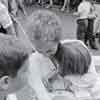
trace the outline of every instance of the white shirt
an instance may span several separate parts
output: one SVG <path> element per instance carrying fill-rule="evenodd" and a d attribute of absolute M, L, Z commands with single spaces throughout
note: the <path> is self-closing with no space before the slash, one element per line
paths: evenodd
<path fill-rule="evenodd" d="M 83 1 L 83 3 L 82 1 L 78 7 L 79 18 L 82 19 L 88 18 L 88 14 L 90 13 L 91 5 L 88 1 Z"/>
<path fill-rule="evenodd" d="M 29 82 L 28 82 L 30 86 L 34 91 L 35 89 L 36 95 L 37 93 L 38 100 L 51 100 L 50 96 L 49 96 L 47 91 L 43 84 L 42 80 L 42 76 L 48 75 L 47 74 L 49 70 L 44 69 L 45 66 L 46 69 L 47 65 L 47 63 L 46 65 L 44 61 L 46 60 L 46 59 L 42 59 L 45 57 L 41 57 L 43 56 L 37 52 L 35 53 L 34 53 L 30 56 L 29 61 L 29 65 L 30 63 L 29 68 L 29 78 L 28 76 Z M 44 73 L 41 72 L 44 70 Z M 47 60 L 46 64 L 48 61 L 49 60 Z M 44 64 L 44 67 L 43 66 Z"/>

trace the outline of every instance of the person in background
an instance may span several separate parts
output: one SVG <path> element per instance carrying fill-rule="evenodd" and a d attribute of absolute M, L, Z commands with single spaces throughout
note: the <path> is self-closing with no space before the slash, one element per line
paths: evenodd
<path fill-rule="evenodd" d="M 89 12 L 88 19 L 88 27 L 87 31 L 88 29 L 88 34 L 86 34 L 85 42 L 87 43 L 88 40 L 89 42 L 91 47 L 95 49 L 98 49 L 96 43 L 95 39 L 94 26 L 94 22 L 97 16 L 96 11 L 94 10 L 96 10 L 94 5 L 94 1 L 90 1 L 91 5 L 90 14 Z"/>
<path fill-rule="evenodd" d="M 6 3 L 0 2 L 0 33 L 2 34 L 11 35 L 26 41 L 26 44 L 27 42 L 29 46 L 30 44 L 33 48 L 32 44 L 29 39 L 25 31 L 20 23 L 13 15 L 9 13 L 7 7 L 3 4 L 7 3 L 5 2 Z"/>
<path fill-rule="evenodd" d="M 0 14 L 1 12 L 0 21 L 0 32 L 4 34 L 7 34 L 12 35 L 25 40 L 25 41 L 30 43 L 27 45 L 31 45 L 30 44 L 32 45 L 30 41 L 28 38 L 28 37 L 25 31 L 20 23 L 13 14 L 12 14 L 7 10 L 10 9 L 9 7 L 7 8 L 8 1 L 2 0 L 0 2 L 1 7 L 0 5 Z"/>
<path fill-rule="evenodd" d="M 78 16 L 79 16 L 78 20 L 77 21 L 77 26 L 78 24 L 77 29 L 77 38 L 78 40 L 82 40 L 86 45 L 88 45 L 87 42 L 88 39 L 89 41 L 89 43 L 91 48 L 96 50 L 97 48 L 96 44 L 94 40 L 93 32 L 90 32 L 91 29 L 89 28 L 93 26 L 91 25 L 90 24 L 89 16 L 91 11 L 91 7 L 92 7 L 90 2 L 86 0 L 82 0 L 82 1 L 78 7 L 78 9 L 77 13 L 73 13 Z"/>

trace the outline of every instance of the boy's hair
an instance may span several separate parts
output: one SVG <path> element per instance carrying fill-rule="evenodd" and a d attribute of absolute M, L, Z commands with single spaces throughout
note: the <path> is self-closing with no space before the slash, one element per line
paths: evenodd
<path fill-rule="evenodd" d="M 55 56 L 58 61 L 60 66 L 59 69 L 60 73 L 62 76 L 69 75 L 82 75 L 86 73 L 87 73 L 91 63 L 91 56 L 87 48 L 84 47 L 81 43 L 81 42 L 72 43 L 71 42 L 67 43 L 62 45 L 63 44 L 59 44 L 58 49 L 58 50 L 55 55 Z"/>
<path fill-rule="evenodd" d="M 16 77 L 17 73 L 21 67 L 21 66 L 28 57 L 29 55 L 32 51 L 32 50 L 28 48 L 28 46 L 24 43 L 25 42 L 15 37 L 7 35 L 0 34 L 0 77 L 4 76 L 5 75 L 11 76 L 12 77 Z"/>
<path fill-rule="evenodd" d="M 30 34 L 30 36 L 32 40 L 34 39 L 38 40 L 40 39 L 44 40 L 42 39 L 51 40 L 60 40 L 62 31 L 62 28 L 60 20 L 58 16 L 54 13 L 47 10 L 38 10 L 34 12 L 33 13 L 29 18 L 31 22 L 29 23 L 32 25 L 30 31 L 31 29 L 33 34 Z"/>

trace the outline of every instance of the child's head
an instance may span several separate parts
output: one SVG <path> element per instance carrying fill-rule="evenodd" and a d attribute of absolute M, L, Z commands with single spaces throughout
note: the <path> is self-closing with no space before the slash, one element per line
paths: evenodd
<path fill-rule="evenodd" d="M 58 16 L 52 12 L 45 10 L 40 10 L 33 12 L 33 13 L 30 18 L 31 20 L 30 19 L 32 26 L 32 31 L 33 35 L 30 37 L 34 38 L 32 39 L 34 44 L 35 44 L 36 49 L 40 52 L 46 54 L 50 54 L 48 55 L 55 53 L 60 39 L 61 37 L 62 32 L 62 28 L 60 20 Z"/>
<path fill-rule="evenodd" d="M 64 45 L 59 44 L 58 49 L 58 50 L 55 55 L 55 56 L 58 61 L 60 65 L 59 70 L 62 76 L 69 75 L 83 75 L 87 73 L 90 67 L 91 61 L 91 56 L 87 48 L 86 49 L 80 41 L 76 41 L 78 42 L 71 42 L 63 44 Z"/>
<path fill-rule="evenodd" d="M 23 41 L 12 36 L 4 35 L 0 34 L 0 96 L 1 94 L 3 95 L 7 95 L 8 93 L 15 92 L 15 91 L 21 89 L 19 88 L 23 87 L 27 80 L 27 71 L 28 61 L 28 57 L 31 52 L 31 51 Z"/>

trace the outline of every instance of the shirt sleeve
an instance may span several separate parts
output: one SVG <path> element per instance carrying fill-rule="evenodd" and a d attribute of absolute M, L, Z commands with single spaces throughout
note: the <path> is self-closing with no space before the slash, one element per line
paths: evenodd
<path fill-rule="evenodd" d="M 8 12 L 7 8 L 5 6 L 1 6 L 0 9 L 0 24 L 5 28 L 10 27 L 8 26 L 12 25 L 12 21 Z"/>
<path fill-rule="evenodd" d="M 38 99 L 39 100 L 51 100 L 49 95 L 48 94 L 48 93 L 45 87 L 44 86 L 43 82 L 42 81 L 42 77 L 41 76 L 39 66 L 40 68 L 39 61 L 37 59 L 37 54 L 35 53 L 31 55 L 29 61 L 29 71 L 28 82 L 32 89 L 34 89 L 36 93 L 36 95 Z"/>

